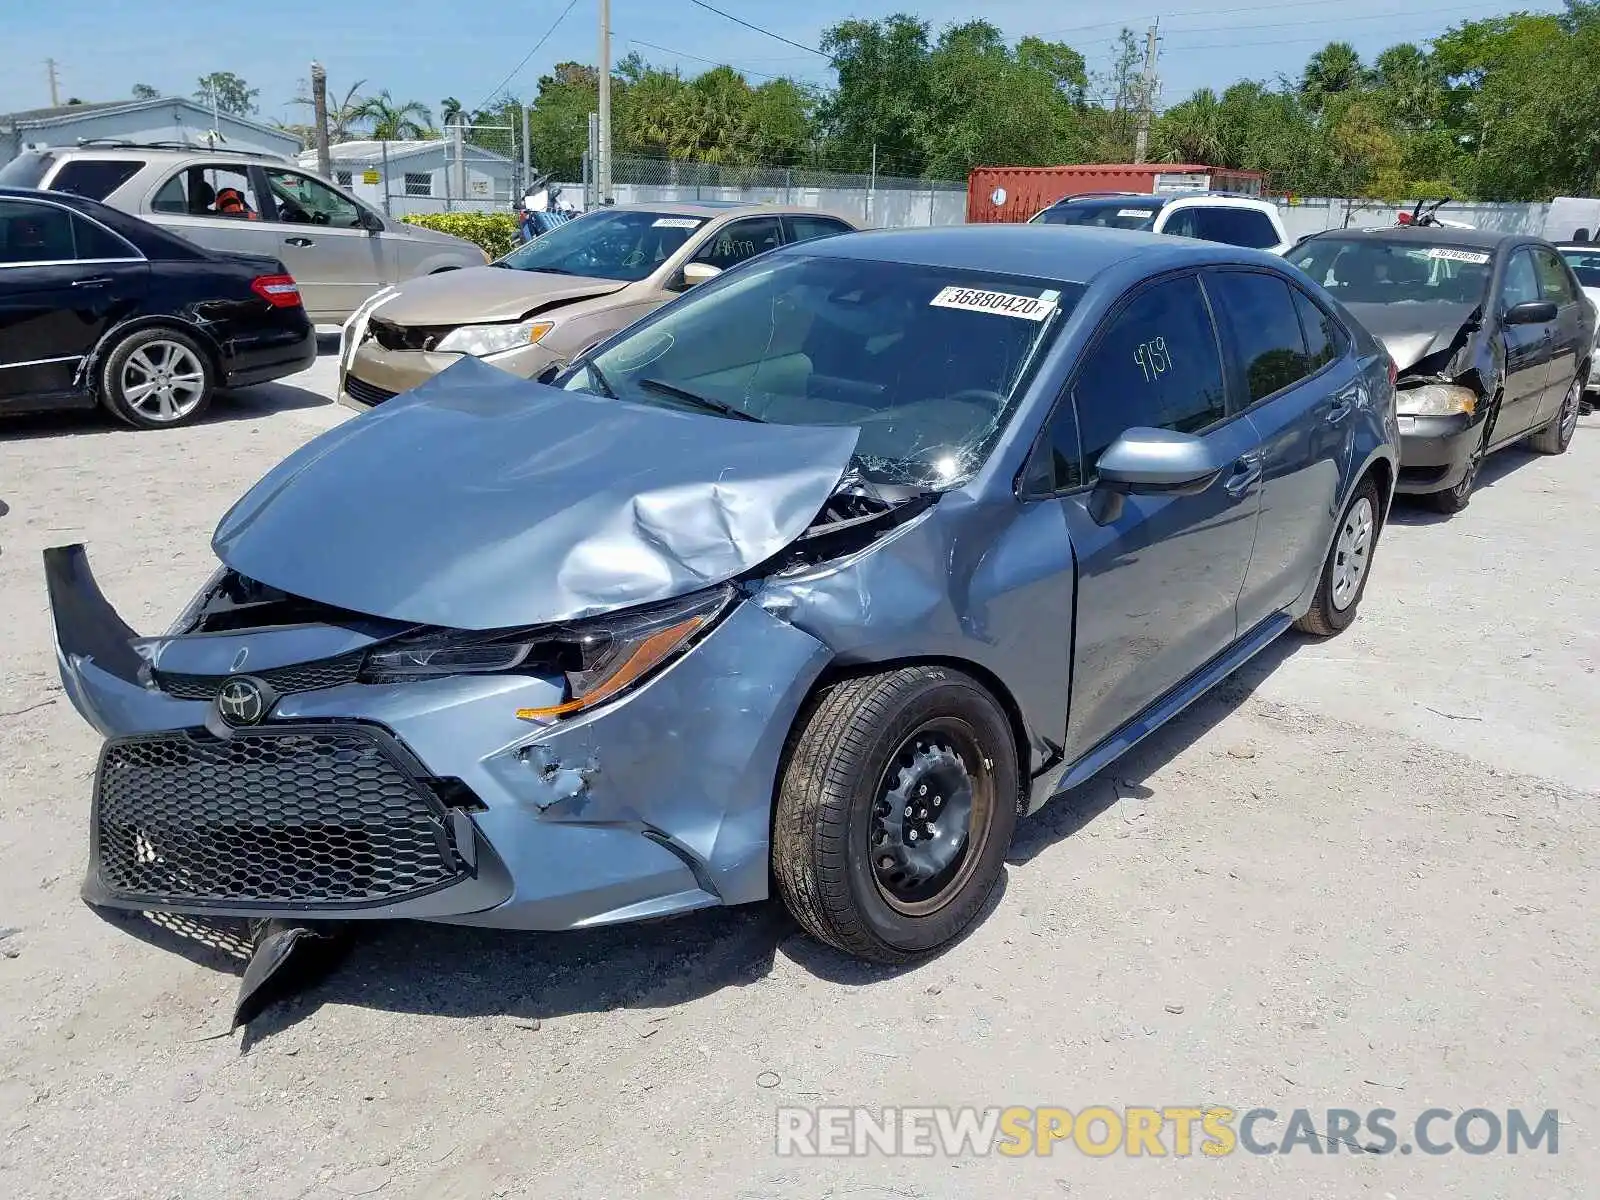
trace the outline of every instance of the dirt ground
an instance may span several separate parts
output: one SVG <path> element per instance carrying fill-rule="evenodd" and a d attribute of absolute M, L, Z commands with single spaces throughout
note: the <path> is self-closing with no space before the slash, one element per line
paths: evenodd
<path fill-rule="evenodd" d="M 0 926 L 0 1196 L 158 1198 L 908 1197 L 1591 1197 L 1600 1174 L 1600 925 L 1596 895 L 1600 627 L 1594 589 L 1600 557 L 1600 416 L 1586 417 L 1567 456 L 1497 455 L 1467 513 L 1447 521 L 1404 507 L 1384 535 L 1360 620 L 1326 644 L 1291 636 L 1126 760 L 1024 824 L 993 908 L 975 934 L 933 961 L 903 972 L 864 967 L 809 942 L 770 907 L 716 912 L 651 926 L 561 935 L 513 935 L 407 923 L 374 930 L 330 978 L 232 1037 L 225 1034 L 241 960 L 144 922 L 103 919 L 78 899 L 96 738 L 59 691 L 38 556 L 44 546 L 83 540 L 105 589 L 135 628 L 159 631 L 209 571 L 208 533 L 232 499 L 279 457 L 343 416 L 322 399 L 334 367 L 327 357 L 306 377 L 225 400 L 204 426 L 161 434 L 114 430 L 94 418 L 12 421 L 0 436 Z M 1396 1110 L 1399 1128 L 1428 1108 L 1560 1111 L 1559 1153 L 1375 1155 L 1332 1144 L 1275 1156 L 1092 1158 L 1064 1144 L 1047 1157 L 801 1159 L 773 1153 L 778 1105 L 1209 1105 Z"/>

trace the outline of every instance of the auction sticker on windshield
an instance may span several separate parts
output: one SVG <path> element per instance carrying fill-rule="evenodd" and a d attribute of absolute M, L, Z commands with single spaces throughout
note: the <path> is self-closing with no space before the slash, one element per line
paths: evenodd
<path fill-rule="evenodd" d="M 1481 265 L 1490 262 L 1490 254 L 1483 252 L 1469 251 L 1445 247 L 1430 247 L 1427 252 L 1427 256 L 1432 259 L 1453 261 Z"/>
<path fill-rule="evenodd" d="M 653 222 L 653 227 L 661 228 L 696 229 L 701 223 L 701 218 L 665 217 L 660 217 Z"/>
<path fill-rule="evenodd" d="M 930 302 L 931 306 L 990 313 L 1033 321 L 1043 321 L 1056 310 L 1059 292 L 1047 291 L 1036 297 L 1010 293 L 957 287 L 944 287 Z"/>
<path fill-rule="evenodd" d="M 1117 216 L 1125 218 L 1146 218 L 1153 214 L 1147 209 L 1135 208 L 1133 209 L 1125 208 L 1118 210 Z"/>

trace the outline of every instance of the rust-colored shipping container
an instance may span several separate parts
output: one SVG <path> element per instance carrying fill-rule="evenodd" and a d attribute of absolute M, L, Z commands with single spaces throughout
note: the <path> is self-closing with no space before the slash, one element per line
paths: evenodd
<path fill-rule="evenodd" d="M 1047 167 L 978 167 L 969 174 L 967 222 L 1025 222 L 1044 208 L 1068 196 L 1092 192 L 1132 192 L 1144 194 L 1194 189 L 1235 192 L 1261 196 L 1265 191 L 1264 173 L 1218 168 L 1197 164 L 1083 164 Z"/>

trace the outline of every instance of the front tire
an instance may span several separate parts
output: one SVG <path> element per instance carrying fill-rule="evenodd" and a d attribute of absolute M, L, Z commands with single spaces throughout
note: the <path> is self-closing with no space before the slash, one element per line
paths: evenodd
<path fill-rule="evenodd" d="M 102 363 L 99 375 L 99 394 L 106 407 L 121 420 L 139 429 L 174 428 L 197 419 L 209 406 L 215 386 L 215 373 L 207 353 L 188 335 L 173 328 L 159 327 L 138 330 L 116 344 Z"/>
<path fill-rule="evenodd" d="M 1296 628 L 1315 636 L 1330 637 L 1347 628 L 1353 621 L 1370 573 L 1371 561 L 1381 529 L 1381 500 L 1376 481 L 1368 475 L 1357 490 L 1340 519 L 1333 543 L 1318 579 L 1317 588 L 1310 611 L 1296 622 Z"/>
<path fill-rule="evenodd" d="M 810 935 L 854 956 L 888 965 L 907 962 L 949 943 L 972 927 L 999 879 L 1018 816 L 1020 789 L 1015 742 L 1008 717 L 987 689 L 967 675 L 946 667 L 914 666 L 847 680 L 828 686 L 802 716 L 778 786 L 773 841 L 773 870 L 784 904 Z"/>

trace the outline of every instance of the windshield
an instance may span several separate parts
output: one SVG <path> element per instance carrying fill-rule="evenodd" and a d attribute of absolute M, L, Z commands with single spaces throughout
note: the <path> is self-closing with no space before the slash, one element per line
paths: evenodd
<path fill-rule="evenodd" d="M 1047 208 L 1035 216 L 1030 223 L 1038 223 L 1108 227 L 1133 230 L 1150 230 L 1164 202 L 1137 197 L 1118 197 L 1091 201 L 1072 201 Z"/>
<path fill-rule="evenodd" d="M 50 167 L 55 161 L 55 157 L 47 153 L 31 151 L 22 154 L 0 167 L 0 186 L 24 188 L 37 188 Z"/>
<path fill-rule="evenodd" d="M 1286 257 L 1343 303 L 1479 303 L 1486 290 L 1491 270 L 1491 253 L 1486 250 L 1443 244 L 1419 244 L 1414 240 L 1315 238 L 1292 250 Z"/>
<path fill-rule="evenodd" d="M 632 282 L 648 277 L 684 245 L 707 218 L 635 210 L 601 209 L 557 226 L 495 262 L 495 266 L 528 271 L 542 271 Z"/>
<path fill-rule="evenodd" d="M 1580 285 L 1586 288 L 1600 288 L 1600 246 L 1579 248 L 1562 248 L 1560 252 L 1577 277 Z"/>
<path fill-rule="evenodd" d="M 594 370 L 580 362 L 563 386 L 639 402 L 796 425 L 857 425 L 857 467 L 869 478 L 888 483 L 949 487 L 972 473 L 987 454 L 1036 355 L 1084 291 L 1078 284 L 883 262 L 791 254 L 753 263 L 665 308 L 593 357 Z"/>

